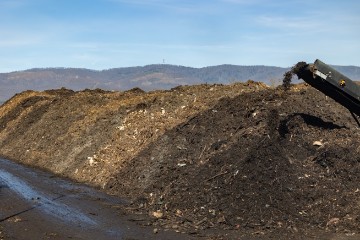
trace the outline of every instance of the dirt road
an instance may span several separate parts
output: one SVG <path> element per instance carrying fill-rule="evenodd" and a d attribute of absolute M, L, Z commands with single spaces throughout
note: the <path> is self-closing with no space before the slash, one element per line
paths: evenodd
<path fill-rule="evenodd" d="M 134 217 L 122 217 L 118 209 L 124 205 L 125 201 L 118 198 L 111 197 L 88 187 L 76 184 L 70 182 L 56 177 L 50 174 L 24 167 L 4 159 L 0 159 L 0 239 L 113 239 L 190 239 L 174 232 L 162 232 L 160 231 L 155 234 L 153 228 L 140 227 L 128 219 L 134 219 Z"/>

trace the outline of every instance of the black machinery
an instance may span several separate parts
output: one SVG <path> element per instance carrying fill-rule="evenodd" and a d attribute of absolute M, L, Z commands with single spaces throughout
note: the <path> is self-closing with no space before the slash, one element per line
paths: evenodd
<path fill-rule="evenodd" d="M 348 109 L 351 113 L 354 118 L 360 126 L 359 120 L 357 118 L 354 113 L 358 116 L 360 116 L 360 86 L 350 79 L 328 65 L 317 59 L 313 64 L 304 64 L 301 68 L 296 71 L 297 76 L 313 87 L 317 89 L 333 99 Z"/>

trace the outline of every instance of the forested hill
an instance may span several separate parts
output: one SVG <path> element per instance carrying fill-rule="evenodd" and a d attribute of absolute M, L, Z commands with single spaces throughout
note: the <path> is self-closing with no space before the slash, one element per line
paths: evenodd
<path fill-rule="evenodd" d="M 75 90 L 90 89 L 99 88 L 107 90 L 126 90 L 137 87 L 147 91 L 157 89 L 168 89 L 180 85 L 188 85 L 204 83 L 213 83 L 226 84 L 238 81 L 246 81 L 250 79 L 256 81 L 260 81 L 270 85 L 275 85 L 280 83 L 283 75 L 289 68 L 285 68 L 268 66 L 249 66 L 223 65 L 200 68 L 196 68 L 172 65 L 160 64 L 137 67 L 117 68 L 99 71 L 87 69 L 71 68 L 40 68 L 8 73 L 0 73 L 0 102 L 5 100 L 17 93 L 26 90 L 38 90 L 55 89 L 63 87 Z M 344 74 L 355 80 L 360 80 L 360 67 L 350 66 L 333 66 Z"/>

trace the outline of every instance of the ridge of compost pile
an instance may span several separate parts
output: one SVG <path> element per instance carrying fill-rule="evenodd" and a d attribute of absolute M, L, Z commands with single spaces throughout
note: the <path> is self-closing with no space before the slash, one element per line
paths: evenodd
<path fill-rule="evenodd" d="M 290 86 L 284 98 L 282 89 L 271 89 L 259 83 L 250 82 L 231 86 L 213 85 L 185 86 L 166 91 L 144 92 L 137 88 L 127 92 L 84 91 L 74 92 L 66 89 L 41 92 L 26 92 L 18 95 L 0 107 L 0 154 L 23 163 L 49 170 L 58 174 L 102 188 L 109 193 L 127 197 L 132 201 L 125 212 L 140 214 L 136 221 L 142 224 L 189 233 L 227 239 L 242 237 L 254 237 L 277 238 L 287 236 L 309 237 L 338 233 L 357 236 L 360 232 L 360 135 L 355 123 L 346 109 L 316 90 L 301 84 Z"/>

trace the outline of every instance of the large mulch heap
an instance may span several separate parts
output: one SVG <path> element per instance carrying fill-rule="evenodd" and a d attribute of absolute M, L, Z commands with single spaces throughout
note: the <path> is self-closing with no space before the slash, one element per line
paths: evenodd
<path fill-rule="evenodd" d="M 135 157 L 131 163 L 120 171 L 110 186 L 113 192 L 126 192 L 138 197 L 133 203 L 132 209 L 136 212 L 147 213 L 154 216 L 152 224 L 175 229 L 184 232 L 198 233 L 201 229 L 228 229 L 237 230 L 246 236 L 253 235 L 271 237 L 291 235 L 311 237 L 318 229 L 350 235 L 360 234 L 360 132 L 348 111 L 341 106 L 314 89 L 303 87 L 286 94 L 281 90 L 265 90 L 258 93 L 246 93 L 233 98 L 223 98 L 217 105 L 182 124 L 168 131 Z"/>
<path fill-rule="evenodd" d="M 106 192 L 131 199 L 126 212 L 136 214 L 133 220 L 160 229 L 172 229 L 181 232 L 221 239 L 260 237 L 269 238 L 304 237 L 308 238 L 322 236 L 326 233 L 338 233 L 357 237 L 360 233 L 360 131 L 348 110 L 313 88 L 301 84 L 287 87 L 287 92 L 281 88 L 273 89 L 257 83 L 249 82 L 230 86 L 208 85 L 178 87 L 172 90 L 146 93 L 138 89 L 122 93 L 105 92 L 101 90 L 74 92 L 65 89 L 42 92 L 26 92 L 16 96 L 1 107 L 0 118 L 0 154 L 23 163 L 49 170 L 61 175 L 99 187 Z"/>

